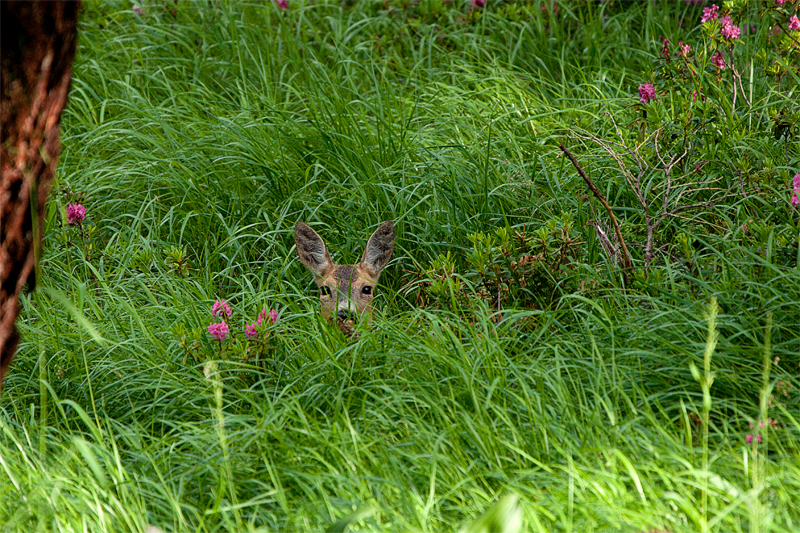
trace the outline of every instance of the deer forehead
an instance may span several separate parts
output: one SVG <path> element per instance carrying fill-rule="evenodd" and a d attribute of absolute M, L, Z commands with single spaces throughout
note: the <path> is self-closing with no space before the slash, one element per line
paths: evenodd
<path fill-rule="evenodd" d="M 350 285 L 353 285 L 376 281 L 368 270 L 360 265 L 333 265 L 323 278 L 328 284 L 339 286 L 340 289 L 345 288 Z"/>

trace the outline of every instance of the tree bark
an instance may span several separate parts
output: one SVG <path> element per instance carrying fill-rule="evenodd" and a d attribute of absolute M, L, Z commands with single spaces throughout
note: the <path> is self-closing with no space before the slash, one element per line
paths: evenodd
<path fill-rule="evenodd" d="M 2 137 L 0 141 L 0 164 L 2 171 L 0 182 L 0 388 L 19 341 L 19 336 L 15 323 L 19 313 L 19 296 L 25 287 L 32 291 L 35 286 L 36 265 L 39 255 L 47 194 L 54 175 L 59 149 L 60 115 L 66 103 L 71 77 L 71 68 L 77 44 L 77 18 L 80 5 L 77 1 L 9 1 L 0 2 L 2 20 L 0 74 L 0 114 Z"/>

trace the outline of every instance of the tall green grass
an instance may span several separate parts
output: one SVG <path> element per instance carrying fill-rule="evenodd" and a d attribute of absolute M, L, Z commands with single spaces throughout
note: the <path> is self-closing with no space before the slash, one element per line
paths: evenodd
<path fill-rule="evenodd" d="M 616 268 L 595 243 L 591 226 L 576 228 L 585 245 L 573 272 L 576 290 L 563 293 L 550 308 L 497 308 L 482 302 L 418 309 L 410 287 L 441 253 L 452 252 L 462 270 L 470 234 L 505 227 L 532 230 L 565 211 L 589 218 L 583 182 L 558 153 L 557 143 L 576 125 L 603 137 L 615 133 L 609 116 L 624 117 L 653 64 L 658 34 L 695 37 L 699 8 L 680 2 L 572 2 L 562 6 L 557 23 L 542 14 L 542 2 L 491 5 L 477 17 L 429 0 L 418 3 L 292 3 L 288 13 L 262 3 L 151 3 L 140 17 L 124 2 L 86 2 L 70 101 L 63 117 L 63 151 L 48 214 L 40 290 L 23 301 L 19 324 L 23 339 L 0 403 L 0 522 L 7 531 L 142 531 L 151 523 L 166 531 L 454 531 L 471 522 L 474 531 L 516 527 L 515 496 L 527 531 L 796 531 L 800 522 L 798 374 L 800 331 L 797 213 L 786 206 L 786 185 L 766 178 L 714 211 L 715 230 L 694 220 L 675 220 L 662 238 L 675 246 L 625 291 Z M 372 329 L 351 340 L 320 320 L 311 276 L 294 257 L 292 229 L 296 220 L 308 221 L 324 237 L 337 262 L 357 262 L 372 228 L 390 218 L 399 230 L 395 258 L 383 274 Z M 264 306 L 281 310 L 264 360 L 242 360 L 234 349 L 221 356 L 206 332 L 214 299 L 231 301 L 237 331 Z M 765 123 L 755 119 L 721 146 L 718 160 L 746 157 L 790 172 L 798 166 L 797 150 L 771 138 Z M 585 158 L 583 162 L 614 205 L 631 240 L 642 236 L 634 202 L 611 163 Z M 754 108 L 766 111 L 781 101 L 761 72 L 753 75 Z M 63 207 L 72 200 L 87 205 L 86 237 L 63 222 Z M 165 260 L 175 247 L 184 251 L 190 270 L 183 276 Z M 759 433 L 763 441 L 748 445 L 746 435 Z M 692 250 L 681 256 L 678 234 Z M 712 297 L 720 307 L 709 321 Z"/>

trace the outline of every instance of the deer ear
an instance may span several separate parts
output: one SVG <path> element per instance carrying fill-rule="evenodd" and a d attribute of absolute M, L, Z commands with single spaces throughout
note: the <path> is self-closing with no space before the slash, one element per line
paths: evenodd
<path fill-rule="evenodd" d="M 390 260 L 394 250 L 395 230 L 392 221 L 386 221 L 381 224 L 370 237 L 367 243 L 361 263 L 377 277 Z"/>
<path fill-rule="evenodd" d="M 294 231 L 296 247 L 299 258 L 306 266 L 309 270 L 317 276 L 322 277 L 324 271 L 332 265 L 332 261 L 324 242 L 318 234 L 309 226 L 302 222 L 297 222 Z"/>

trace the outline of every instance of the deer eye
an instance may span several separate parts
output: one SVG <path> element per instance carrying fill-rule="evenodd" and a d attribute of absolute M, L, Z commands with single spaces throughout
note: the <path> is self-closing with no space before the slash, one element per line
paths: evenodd
<path fill-rule="evenodd" d="M 331 291 L 329 287 L 327 286 L 322 286 L 321 288 L 320 286 L 321 295 L 325 296 L 329 296 L 331 295 Z"/>
<path fill-rule="evenodd" d="M 370 286 L 364 286 L 361 292 L 366 295 L 367 295 L 371 294 L 372 290 L 372 287 Z"/>

